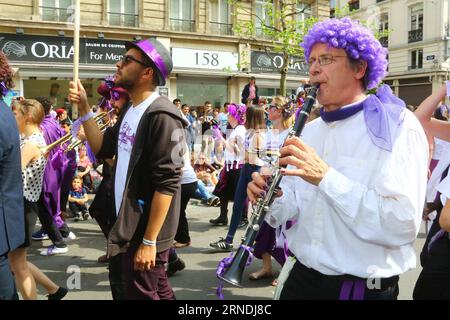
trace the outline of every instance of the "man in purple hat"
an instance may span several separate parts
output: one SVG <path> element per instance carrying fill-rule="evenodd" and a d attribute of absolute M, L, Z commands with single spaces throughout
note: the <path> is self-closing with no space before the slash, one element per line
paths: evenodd
<path fill-rule="evenodd" d="M 172 62 L 169 51 L 156 38 L 125 43 L 127 51 L 116 65 L 115 84 L 127 90 L 132 104 L 125 107 L 116 124 L 101 134 L 92 116 L 84 88 L 78 82 L 78 94 L 74 89 L 76 84 L 71 82 L 70 100 L 79 104 L 79 111 L 88 141 L 97 158 L 109 159 L 116 158 L 113 170 L 114 190 L 113 209 L 117 218 L 108 235 L 107 248 L 110 266 L 114 265 L 110 272 L 122 274 L 124 299 L 174 299 L 174 295 L 167 279 L 165 267 L 178 225 L 180 198 L 180 181 L 183 147 L 185 143 L 184 128 L 187 124 L 179 110 L 165 97 L 159 95 L 155 87 L 165 85 L 166 80 L 172 69 Z"/>
<path fill-rule="evenodd" d="M 280 165 L 284 166 L 280 192 L 265 220 L 275 228 L 291 220 L 297 220 L 296 224 L 285 232 L 289 250 L 295 255 L 296 260 L 281 292 L 280 299 L 397 299 L 399 275 L 416 266 L 416 256 L 413 244 L 419 230 L 426 189 L 428 154 L 428 143 L 421 125 L 401 100 L 394 96 L 388 86 L 377 87 L 386 73 L 386 51 L 374 37 L 371 31 L 349 18 L 327 20 L 315 24 L 304 38 L 305 59 L 309 62 L 310 83 L 319 85 L 318 101 L 322 106 L 319 118 L 307 124 L 300 138 L 290 138 L 281 150 Z M 248 186 L 248 196 L 252 202 L 265 193 L 265 178 L 255 173 Z M 377 94 L 369 94 L 366 90 L 377 88 Z"/>

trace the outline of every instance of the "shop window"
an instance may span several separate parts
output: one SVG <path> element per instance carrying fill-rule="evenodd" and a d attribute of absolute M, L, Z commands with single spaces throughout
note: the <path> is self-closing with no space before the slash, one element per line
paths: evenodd
<path fill-rule="evenodd" d="M 41 8 L 41 12 L 42 20 L 47 21 L 67 22 L 74 13 L 72 0 L 42 0 L 40 10 Z"/>
<path fill-rule="evenodd" d="M 109 0 L 108 14 L 109 24 L 115 26 L 138 27 L 138 7 L 137 0 Z"/>
<path fill-rule="evenodd" d="M 176 31 L 180 31 L 195 32 L 194 6 L 194 0 L 170 0 L 170 24 L 171 30 Z"/>
<path fill-rule="evenodd" d="M 210 11 L 209 25 L 211 33 L 225 35 L 232 35 L 232 25 L 230 22 L 230 6 L 227 0 L 210 0 L 209 4 L 210 8 L 209 13 Z"/>

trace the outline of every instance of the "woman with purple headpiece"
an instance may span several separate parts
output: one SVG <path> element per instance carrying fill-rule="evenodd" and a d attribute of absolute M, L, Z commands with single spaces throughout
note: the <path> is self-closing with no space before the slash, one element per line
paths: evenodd
<path fill-rule="evenodd" d="M 366 27 L 348 18 L 330 19 L 316 23 L 304 38 L 305 59 L 309 64 L 310 83 L 319 87 L 317 99 L 322 106 L 319 118 L 305 125 L 301 138 L 288 139 L 281 150 L 280 163 L 284 177 L 266 220 L 273 228 L 295 219 L 296 224 L 285 232 L 289 250 L 295 255 L 295 261 L 281 290 L 280 299 L 356 299 L 397 299 L 399 275 L 415 267 L 416 263 L 414 244 L 420 226 L 426 185 L 428 158 L 428 143 L 422 127 L 414 116 L 386 85 L 378 86 L 386 73 L 387 51 Z M 254 174 L 253 181 L 248 184 L 248 198 L 253 202 L 265 194 L 266 180 L 262 175 Z M 377 93 L 369 94 L 367 90 L 377 88 Z"/>
<path fill-rule="evenodd" d="M 212 193 L 220 198 L 220 215 L 215 219 L 211 219 L 210 223 L 214 225 L 228 225 L 228 202 L 234 200 L 234 195 L 242 166 L 243 166 L 244 148 L 243 144 L 245 139 L 246 130 L 244 125 L 245 123 L 246 106 L 232 103 L 228 107 L 228 123 L 232 129 L 227 130 L 226 138 L 223 137 L 219 128 L 214 128 L 213 131 L 214 139 L 223 143 L 225 149 L 225 153 L 224 157 L 225 161 L 225 165 L 220 174 L 219 181 Z"/>

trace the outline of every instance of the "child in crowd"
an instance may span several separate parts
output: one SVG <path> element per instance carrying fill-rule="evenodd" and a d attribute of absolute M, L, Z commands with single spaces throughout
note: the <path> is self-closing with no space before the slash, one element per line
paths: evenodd
<path fill-rule="evenodd" d="M 78 163 L 77 164 L 78 176 L 81 178 L 84 185 L 89 192 L 93 193 L 93 187 L 92 178 L 90 173 L 92 166 L 92 164 L 87 154 L 86 144 L 81 144 L 78 149 L 79 157 Z"/>
<path fill-rule="evenodd" d="M 72 183 L 72 188 L 69 193 L 69 207 L 76 221 L 81 220 L 81 219 L 85 220 L 89 219 L 89 215 L 88 210 L 86 204 L 88 201 L 87 191 L 83 187 L 83 182 L 81 178 L 77 176 L 73 178 Z"/>

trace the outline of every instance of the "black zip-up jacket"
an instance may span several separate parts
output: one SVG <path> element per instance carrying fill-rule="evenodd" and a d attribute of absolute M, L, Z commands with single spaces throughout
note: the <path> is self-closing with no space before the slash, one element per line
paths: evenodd
<path fill-rule="evenodd" d="M 177 230 L 180 206 L 180 187 L 181 169 L 183 165 L 182 154 L 185 149 L 185 141 L 184 128 L 187 124 L 180 111 L 165 97 L 158 97 L 145 111 L 138 125 L 129 163 L 122 203 L 119 214 L 108 235 L 107 243 L 108 249 L 108 256 L 113 256 L 126 251 L 131 247 L 133 251 L 141 244 L 149 217 L 149 213 L 154 191 L 173 196 L 171 204 L 165 220 L 157 238 L 157 252 L 165 251 L 171 247 Z M 111 159 L 117 154 L 119 129 L 125 114 L 130 106 L 127 106 L 115 125 L 105 131 L 101 150 L 96 154 L 99 159 Z M 114 185 L 116 170 L 115 164 L 113 170 L 112 182 Z M 115 212 L 115 206 L 113 205 L 109 208 Z M 112 213 L 100 214 L 106 216 Z M 140 204 L 138 200 L 144 203 Z"/>

